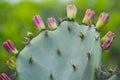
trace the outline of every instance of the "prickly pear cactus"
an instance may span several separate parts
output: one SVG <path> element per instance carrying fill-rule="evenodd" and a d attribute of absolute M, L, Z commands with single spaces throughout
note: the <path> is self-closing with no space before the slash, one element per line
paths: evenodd
<path fill-rule="evenodd" d="M 33 80 L 35 76 L 36 80 L 50 80 L 53 76 L 54 80 L 78 80 L 76 79 L 82 80 L 86 79 L 89 80 L 93 80 L 94 70 L 95 68 L 99 66 L 101 59 L 101 52 L 102 50 L 100 45 L 100 39 L 98 38 L 96 41 L 96 37 L 99 37 L 99 34 L 94 28 L 94 25 L 90 26 L 80 25 L 75 22 L 71 21 L 63 21 L 55 31 L 49 31 L 47 30 L 43 31 L 36 37 L 32 40 L 30 42 L 20 53 L 17 57 L 17 71 L 19 80 Z M 82 35 L 84 37 L 79 37 Z M 27 72 L 28 74 L 25 73 Z M 88 75 L 87 77 L 85 76 Z M 70 31 L 69 29 L 70 27 Z"/>
<path fill-rule="evenodd" d="M 107 33 L 102 39 L 102 44 L 101 41 L 100 34 L 99 32 L 104 25 L 105 25 L 108 20 L 109 16 L 107 13 L 102 13 L 99 18 L 96 25 L 92 25 L 92 19 L 95 13 L 95 12 L 89 9 L 86 11 L 85 16 L 82 22 L 82 24 L 78 24 L 75 20 L 77 9 L 73 4 L 67 6 L 67 17 L 69 18 L 64 19 L 57 25 L 56 21 L 53 17 L 47 19 L 48 27 L 50 29 L 47 29 L 42 21 L 41 16 L 37 15 L 33 17 L 33 22 L 37 28 L 40 32 L 40 34 L 34 38 L 33 37 L 31 33 L 28 33 L 26 37 L 26 45 L 24 49 L 18 53 L 18 52 L 13 43 L 9 40 L 3 43 L 3 45 L 8 52 L 12 52 L 15 57 L 16 55 L 16 64 L 14 61 L 10 60 L 8 61 L 8 65 L 13 68 L 15 69 L 15 64 L 16 66 L 16 72 L 17 74 L 16 79 L 19 80 L 102 80 L 102 77 L 100 69 L 101 60 L 102 50 L 105 50 L 109 48 L 114 38 L 114 34 L 111 32 Z M 115 79 L 108 79 L 111 80 L 117 80 Z"/>

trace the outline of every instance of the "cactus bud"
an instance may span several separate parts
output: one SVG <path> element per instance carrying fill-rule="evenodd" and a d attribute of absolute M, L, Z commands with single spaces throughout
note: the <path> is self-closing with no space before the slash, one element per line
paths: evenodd
<path fill-rule="evenodd" d="M 106 34 L 102 39 L 103 42 L 102 46 L 103 50 L 107 50 L 110 46 L 111 45 L 114 38 L 115 38 L 115 34 L 112 32 L 110 31 L 106 33 Z"/>
<path fill-rule="evenodd" d="M 39 15 L 35 15 L 32 20 L 34 24 L 38 29 L 38 30 L 42 31 L 40 30 L 45 29 L 45 26 L 43 22 L 41 17 Z"/>
<path fill-rule="evenodd" d="M 67 6 L 67 17 L 70 19 L 75 19 L 76 17 L 77 9 L 75 5 L 71 4 Z"/>
<path fill-rule="evenodd" d="M 0 80 L 12 80 L 4 73 L 3 72 L 0 76 Z"/>
<path fill-rule="evenodd" d="M 110 41 L 105 41 L 102 45 L 103 50 L 107 50 L 111 45 L 112 42 Z"/>
<path fill-rule="evenodd" d="M 48 26 L 50 30 L 53 30 L 57 28 L 57 24 L 55 18 L 52 17 L 47 19 Z"/>
<path fill-rule="evenodd" d="M 96 29 L 99 30 L 104 27 L 104 25 L 108 22 L 109 18 L 109 14 L 102 12 L 104 13 L 101 13 L 96 24 Z"/>
<path fill-rule="evenodd" d="M 11 40 L 7 40 L 7 41 L 3 43 L 4 48 L 9 52 L 14 54 L 14 55 L 18 53 L 18 51 L 14 45 Z"/>
<path fill-rule="evenodd" d="M 13 59 L 9 59 L 7 62 L 8 67 L 11 69 L 15 70 L 16 68 L 16 63 Z"/>
<path fill-rule="evenodd" d="M 109 33 L 108 31 L 102 39 L 101 38 L 102 42 L 110 40 L 111 41 L 115 38 L 115 34 L 113 32 L 109 31 Z"/>
<path fill-rule="evenodd" d="M 95 14 L 95 12 L 90 9 L 87 9 L 83 20 L 82 22 L 89 25 L 91 24 L 91 21 Z"/>

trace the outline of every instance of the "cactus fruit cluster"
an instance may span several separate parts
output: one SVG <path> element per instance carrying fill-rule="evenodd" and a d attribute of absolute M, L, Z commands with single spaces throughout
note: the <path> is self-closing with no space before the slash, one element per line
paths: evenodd
<path fill-rule="evenodd" d="M 111 72 L 111 73 L 107 72 L 103 72 L 101 68 L 101 63 L 102 51 L 107 50 L 110 46 L 112 42 L 115 37 L 114 33 L 110 31 L 102 38 L 100 38 L 100 32 L 105 25 L 108 21 L 109 20 L 109 16 L 106 12 L 101 13 L 96 24 L 97 25 L 92 24 L 92 20 L 95 14 L 94 10 L 88 9 L 86 11 L 82 24 L 78 24 L 75 20 L 77 12 L 77 9 L 75 5 L 71 4 L 67 6 L 67 18 L 63 19 L 58 25 L 57 22 L 53 17 L 47 19 L 48 27 L 45 27 L 44 23 L 40 15 L 35 15 L 32 20 L 36 27 L 40 32 L 41 33 L 37 36 L 35 37 L 34 38 L 32 33 L 28 32 L 25 38 L 25 45 L 26 45 L 22 51 L 18 51 L 14 45 L 11 40 L 8 40 L 3 43 L 4 48 L 13 55 L 17 59 L 9 58 L 11 59 L 7 61 L 9 68 L 14 69 L 16 73 L 16 80 L 120 80 L 120 77 L 118 71 Z M 0 80 L 12 80 L 4 73 L 0 75 Z M 109 73 L 110 75 L 111 76 L 107 77 Z"/>

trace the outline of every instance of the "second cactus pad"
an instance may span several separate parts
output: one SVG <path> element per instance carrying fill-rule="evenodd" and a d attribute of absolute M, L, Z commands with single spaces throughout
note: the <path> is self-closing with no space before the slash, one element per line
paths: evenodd
<path fill-rule="evenodd" d="M 102 47 L 101 49 L 100 37 L 99 32 L 97 32 L 94 25 L 88 26 L 83 24 L 79 25 L 79 24 L 73 21 L 65 20 L 67 21 L 64 21 L 58 26 L 56 30 L 53 31 L 47 30 L 42 31 L 38 36 L 32 39 L 28 45 L 21 51 L 17 57 L 16 67 L 17 71 L 17 79 L 20 80 L 94 80 L 95 76 L 95 70 L 99 67 L 101 59 Z"/>

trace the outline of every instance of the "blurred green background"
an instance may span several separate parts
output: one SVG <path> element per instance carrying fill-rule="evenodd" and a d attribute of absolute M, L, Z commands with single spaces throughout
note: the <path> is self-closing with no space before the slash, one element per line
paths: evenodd
<path fill-rule="evenodd" d="M 120 63 L 120 59 L 119 61 L 120 55 L 120 51 L 119 47 L 120 43 L 120 3 L 119 5 L 120 1 L 118 0 L 0 0 L 0 46 L 0 73 L 9 71 L 8 66 L 7 68 L 6 62 L 11 56 L 12 55 L 7 52 L 6 52 L 2 46 L 2 43 L 8 39 L 12 40 L 19 51 L 24 48 L 23 41 L 24 41 L 24 37 L 28 31 L 32 32 L 35 36 L 36 35 L 39 33 L 34 26 L 32 22 L 32 17 L 37 14 L 41 15 L 41 18 L 42 16 L 44 22 L 46 23 L 47 18 L 53 16 L 51 17 L 55 17 L 58 21 L 61 17 L 62 18 L 66 17 L 66 5 L 71 3 L 76 5 L 78 9 L 77 18 L 78 19 L 76 19 L 78 23 L 82 23 L 81 22 L 84 16 L 85 10 L 89 8 L 95 10 L 96 14 L 93 23 L 97 23 L 96 22 L 100 13 L 102 12 L 106 12 L 110 14 L 110 18 L 109 22 L 101 32 L 102 36 L 108 31 L 110 30 L 116 33 L 116 38 L 113 43 L 109 51 L 105 51 L 103 54 L 103 58 L 102 61 L 107 63 L 111 62 L 110 64 L 114 62 L 118 64 Z"/>

